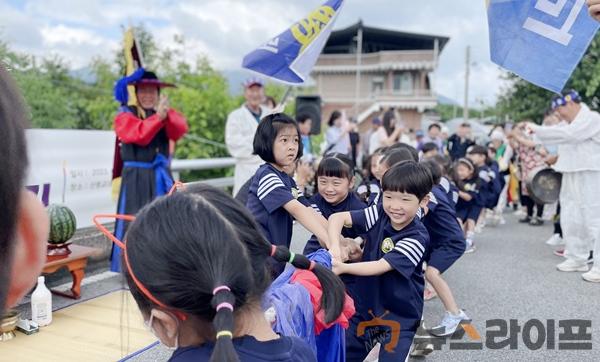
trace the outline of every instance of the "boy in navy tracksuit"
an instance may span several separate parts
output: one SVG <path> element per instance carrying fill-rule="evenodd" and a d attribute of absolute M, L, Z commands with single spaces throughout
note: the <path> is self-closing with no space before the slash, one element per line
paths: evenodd
<path fill-rule="evenodd" d="M 429 193 L 433 185 L 431 174 L 427 168 L 412 161 L 408 161 L 396 165 L 386 172 L 382 179 L 383 201 L 382 205 L 374 205 L 362 210 L 334 214 L 329 218 L 328 234 L 334 236 L 333 243 L 339 243 L 339 234 L 344 226 L 354 228 L 360 233 L 366 233 L 366 239 L 361 262 L 346 264 L 334 259 L 333 270 L 338 274 L 357 275 L 355 287 L 356 295 L 355 302 L 356 312 L 346 333 L 347 353 L 347 361 L 362 361 L 378 342 L 382 345 L 378 361 L 404 361 L 408 355 L 414 336 L 422 318 L 424 285 L 423 266 L 423 258 L 429 245 L 429 236 L 425 227 L 417 216 L 420 208 L 427 205 Z"/>
<path fill-rule="evenodd" d="M 440 183 L 442 172 L 441 165 L 433 161 L 424 161 L 423 164 L 431 171 L 434 184 L 427 207 L 424 212 L 423 222 L 430 235 L 430 246 L 425 255 L 424 259 L 427 263 L 426 278 L 440 298 L 446 309 L 446 313 L 441 323 L 429 331 L 432 335 L 440 337 L 452 335 L 462 321 L 471 321 L 463 310 L 459 309 L 448 285 L 441 275 L 464 254 L 466 243 L 461 227 L 458 222 L 453 204 L 447 199 L 447 191 Z"/>

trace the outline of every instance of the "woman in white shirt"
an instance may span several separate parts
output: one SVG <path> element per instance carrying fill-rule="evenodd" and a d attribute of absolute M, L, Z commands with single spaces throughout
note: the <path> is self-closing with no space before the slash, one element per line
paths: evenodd
<path fill-rule="evenodd" d="M 378 128 L 378 130 L 371 135 L 369 147 L 369 154 L 373 154 L 378 148 L 390 146 L 395 143 L 400 142 L 407 143 L 411 141 L 408 136 L 403 134 L 404 127 L 400 126 L 397 121 L 398 118 L 393 110 L 389 110 L 384 114 L 383 121 L 383 126 Z"/>
<path fill-rule="evenodd" d="M 340 153 L 348 156 L 350 152 L 350 147 L 349 128 L 347 122 L 345 122 L 342 113 L 336 110 L 332 113 L 328 122 L 329 127 L 326 133 L 326 139 L 327 147 L 324 154 L 335 153 Z"/>

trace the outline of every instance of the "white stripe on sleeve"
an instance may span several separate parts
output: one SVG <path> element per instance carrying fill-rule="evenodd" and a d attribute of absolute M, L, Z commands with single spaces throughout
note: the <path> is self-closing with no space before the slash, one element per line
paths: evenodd
<path fill-rule="evenodd" d="M 406 241 L 411 243 L 417 247 L 419 249 L 420 249 L 422 253 L 426 252 L 424 247 L 418 240 L 410 238 L 405 238 L 401 241 Z"/>
<path fill-rule="evenodd" d="M 395 247 L 394 249 L 403 254 L 416 266 L 418 265 L 418 262 L 414 260 L 414 259 L 408 252 L 403 249 L 399 247 Z"/>

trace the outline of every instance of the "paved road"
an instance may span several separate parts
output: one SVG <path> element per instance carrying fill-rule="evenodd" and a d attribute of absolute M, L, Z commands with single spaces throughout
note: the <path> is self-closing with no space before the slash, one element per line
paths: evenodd
<path fill-rule="evenodd" d="M 544 244 L 544 240 L 552 233 L 550 225 L 536 228 L 519 224 L 514 216 L 508 215 L 506 225 L 486 228 L 477 238 L 478 249 L 475 253 L 464 255 L 445 275 L 460 305 L 472 317 L 475 330 L 482 336 L 482 350 L 450 350 L 447 344 L 427 357 L 426 361 L 600 361 L 600 285 L 587 283 L 582 280 L 579 273 L 561 273 L 555 270 L 555 265 L 562 260 L 552 254 L 552 248 Z M 525 323 L 532 319 L 538 319 L 545 325 L 548 320 L 555 320 L 555 350 L 548 350 L 545 343 L 539 350 L 531 350 L 524 345 L 522 333 L 516 333 L 518 348 L 512 351 L 509 347 L 499 350 L 493 350 L 486 347 L 486 321 L 493 319 L 517 320 L 522 332 Z M 558 327 L 558 320 L 583 319 L 592 321 L 592 351 L 558 350 L 559 334 L 564 331 Z M 424 317 L 427 326 L 434 326 L 444 313 L 439 299 L 426 302 Z M 121 278 L 116 276 L 104 281 L 83 286 L 87 295 L 122 286 Z M 158 346 L 139 355 L 133 361 L 165 361 L 170 353 Z M 296 226 L 292 249 L 300 252 L 307 233 L 302 229 Z M 534 343 L 537 339 L 535 327 L 529 337 Z M 449 342 L 470 342 L 469 338 L 465 335 L 462 340 Z"/>
<path fill-rule="evenodd" d="M 449 350 L 448 345 L 426 357 L 428 361 L 600 361 L 600 284 L 587 283 L 581 279 L 580 273 L 564 273 L 556 271 L 555 267 L 562 259 L 552 254 L 553 249 L 543 243 L 552 233 L 551 226 L 535 227 L 519 224 L 511 214 L 506 225 L 486 228 L 477 238 L 478 248 L 475 253 L 464 255 L 447 273 L 446 277 L 459 304 L 473 320 L 473 325 L 482 336 L 484 344 L 482 350 Z M 512 351 L 509 347 L 499 350 L 486 349 L 486 321 L 492 319 L 517 319 L 522 331 L 524 324 L 535 318 L 546 324 L 548 320 L 555 320 L 555 350 L 548 350 L 545 343 L 539 350 L 530 350 L 523 342 L 523 334 L 518 334 L 518 349 Z M 576 319 L 592 320 L 592 350 L 558 350 L 559 338 L 559 320 Z M 443 308 L 438 298 L 426 303 L 424 317 L 428 327 L 436 324 L 443 313 Z M 537 335 L 534 327 L 529 339 L 536 343 Z M 462 341 L 470 341 L 465 335 Z M 499 330 L 495 327 L 489 331 Z"/>

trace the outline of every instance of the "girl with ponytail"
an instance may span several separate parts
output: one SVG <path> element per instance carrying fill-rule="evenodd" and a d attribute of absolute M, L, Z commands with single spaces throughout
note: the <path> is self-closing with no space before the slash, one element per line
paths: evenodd
<path fill-rule="evenodd" d="M 296 268 L 312 270 L 324 289 L 320 305 L 328 322 L 335 321 L 342 312 L 344 297 L 343 284 L 330 270 L 299 255 L 295 255 L 283 246 L 272 246 L 261 234 L 251 215 L 228 195 L 221 191 L 206 185 L 198 185 L 157 200 L 143 209 L 128 229 L 126 250 L 124 254 L 128 284 L 148 326 L 164 344 L 176 349 L 170 361 L 315 361 L 315 355 L 308 345 L 298 338 L 279 336 L 271 328 L 261 308 L 262 296 L 271 283 L 267 260 L 273 258 L 282 262 L 291 262 Z"/>
<path fill-rule="evenodd" d="M 176 349 L 169 361 L 316 361 L 314 354 L 307 344 L 298 338 L 279 336 L 272 330 L 261 309 L 261 298 L 269 284 L 269 275 L 264 262 L 271 255 L 270 246 L 265 244 L 246 245 L 238 226 L 228 213 L 221 212 L 220 207 L 242 208 L 228 196 L 224 204 L 216 204 L 202 193 L 178 192 L 172 195 L 155 200 L 140 211 L 128 229 L 124 258 L 125 272 L 130 289 L 144 317 L 147 327 L 168 347 Z M 329 318 L 334 318 L 337 310 L 333 301 L 335 293 L 322 297 Z M 281 259 L 288 256 L 286 250 L 275 250 L 274 256 Z M 289 256 L 294 263 L 310 268 L 310 263 Z M 258 264 L 254 253 L 261 251 L 262 269 Z M 316 273 L 320 273 L 320 267 L 313 267 Z M 210 189 L 206 194 L 218 191 Z"/>

